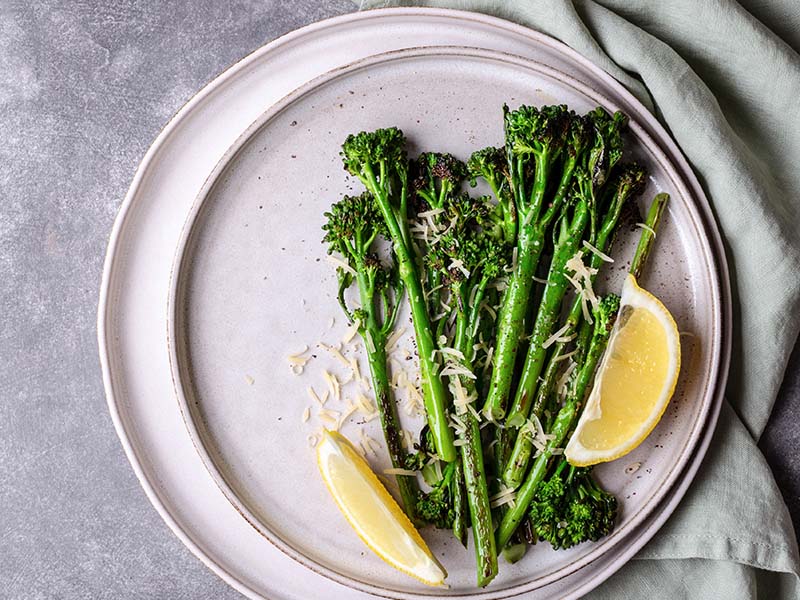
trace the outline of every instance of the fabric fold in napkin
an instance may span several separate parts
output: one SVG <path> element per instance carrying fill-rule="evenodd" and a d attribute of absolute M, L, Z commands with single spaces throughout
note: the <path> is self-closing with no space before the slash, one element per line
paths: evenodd
<path fill-rule="evenodd" d="M 800 324 L 800 192 L 800 119 L 795 111 L 800 93 L 800 9 L 795 0 L 752 1 L 693 0 L 650 2 L 643 0 L 570 1 L 566 0 L 436 0 L 423 2 L 360 2 L 361 9 L 388 6 L 425 6 L 473 10 L 520 23 L 561 40 L 618 79 L 660 118 L 685 153 L 707 194 L 722 232 L 731 271 L 734 305 L 733 361 L 720 421 L 707 456 L 691 488 L 666 524 L 629 564 L 590 594 L 592 598 L 705 599 L 767 599 L 800 598 L 800 559 L 791 519 L 772 475 L 756 443 L 770 415 Z"/>

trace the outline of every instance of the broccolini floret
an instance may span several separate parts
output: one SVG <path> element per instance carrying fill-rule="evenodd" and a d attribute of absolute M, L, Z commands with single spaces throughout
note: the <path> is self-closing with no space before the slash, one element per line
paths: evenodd
<path fill-rule="evenodd" d="M 587 541 L 596 541 L 610 533 L 613 529 L 617 512 L 617 499 L 601 488 L 591 475 L 591 469 L 571 467 L 566 460 L 562 460 L 551 477 L 540 483 L 529 511 L 534 530 L 538 539 L 548 541 L 554 549 L 566 549 Z"/>

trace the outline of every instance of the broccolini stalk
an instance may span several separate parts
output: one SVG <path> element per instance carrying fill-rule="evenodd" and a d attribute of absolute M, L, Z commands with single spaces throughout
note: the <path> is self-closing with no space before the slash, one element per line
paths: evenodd
<path fill-rule="evenodd" d="M 506 147 L 509 178 L 518 221 L 516 266 L 509 279 L 508 287 L 504 295 L 498 325 L 495 361 L 484 411 L 493 419 L 505 417 L 515 365 L 533 280 L 548 226 L 560 212 L 562 204 L 571 186 L 576 167 L 583 165 L 593 184 L 590 195 L 590 230 L 594 236 L 595 227 L 594 190 L 603 184 L 611 169 L 621 157 L 622 143 L 620 134 L 628 119 L 620 112 L 611 116 L 599 106 L 583 118 L 567 112 L 565 107 L 544 107 L 540 110 L 524 106 L 515 111 L 505 110 Z M 548 206 L 544 202 L 545 189 L 557 185 L 556 190 Z"/>
<path fill-rule="evenodd" d="M 494 362 L 487 398 L 482 411 L 491 419 L 496 421 L 505 415 L 518 348 L 523 332 L 523 324 L 529 300 L 533 279 L 544 244 L 544 239 L 548 226 L 559 213 L 575 166 L 586 145 L 585 122 L 581 119 L 571 117 L 564 106 L 536 107 L 522 106 L 513 112 L 504 106 L 504 122 L 509 179 L 517 219 L 516 264 L 511 274 L 504 294 L 498 321 Z M 563 154 L 567 157 L 558 190 L 549 206 L 545 206 L 545 194 L 550 180 L 549 176 Z"/>
<path fill-rule="evenodd" d="M 613 179 L 608 190 L 610 198 L 603 220 L 593 245 L 601 253 L 608 251 L 612 243 L 623 207 L 629 199 L 633 198 L 641 191 L 645 178 L 645 172 L 643 168 L 635 164 L 623 166 L 620 173 Z M 510 460 L 503 473 L 503 482 L 512 487 L 517 487 L 521 482 L 526 472 L 533 447 L 531 439 L 532 435 L 530 429 L 522 429 L 516 439 Z M 550 355 L 542 380 L 537 389 L 530 413 L 537 418 L 541 417 L 543 409 L 558 374 L 559 363 L 569 341 L 558 341 Z M 583 318 L 583 299 L 577 295 L 565 323 L 566 328 L 562 336 L 563 340 L 570 340 L 575 334 Z M 528 357 L 533 356 L 531 369 L 538 375 L 536 368 L 540 369 L 547 349 L 533 344 L 537 341 L 535 328 Z M 602 257 L 596 253 L 592 253 L 589 266 L 590 282 L 594 283 L 603 261 Z M 508 419 L 509 424 L 514 425 L 515 414 L 511 413 Z M 526 408 L 526 403 L 520 402 L 520 417 Z M 539 325 L 538 315 L 536 325 Z"/>
<path fill-rule="evenodd" d="M 535 460 L 516 496 L 514 507 L 505 514 L 498 530 L 498 547 L 503 549 L 523 519 L 538 486 L 548 468 L 553 449 L 561 446 L 576 424 L 583 399 L 586 395 L 589 382 L 606 345 L 610 328 L 615 318 L 619 300 L 617 296 L 610 296 L 600 302 L 595 314 L 595 320 L 591 338 L 581 358 L 581 366 L 571 383 L 571 388 L 567 401 L 555 418 L 553 425 L 548 431 L 555 437 L 549 441 L 545 449 Z M 632 273 L 640 273 L 649 254 L 660 220 L 669 197 L 667 194 L 659 194 L 654 199 L 648 213 L 645 225 L 630 271 Z"/>
<path fill-rule="evenodd" d="M 573 428 L 597 366 L 606 346 L 619 306 L 619 296 L 609 295 L 604 298 L 593 312 L 595 321 L 591 340 L 585 360 L 573 382 L 572 388 L 563 407 L 559 411 L 549 432 L 552 437 L 547 443 L 546 448 L 536 458 L 527 477 L 517 493 L 514 506 L 506 512 L 497 531 L 498 547 L 504 548 L 527 513 L 536 491 L 548 468 L 554 449 L 560 448 Z"/>
<path fill-rule="evenodd" d="M 477 388 L 473 370 L 474 348 L 476 342 L 481 304 L 488 285 L 501 274 L 509 251 L 501 242 L 495 240 L 479 227 L 488 210 L 488 204 L 485 198 L 474 199 L 462 194 L 450 197 L 441 205 L 450 224 L 448 231 L 427 249 L 426 261 L 441 271 L 441 279 L 448 290 L 455 313 L 452 349 L 442 348 L 448 361 L 443 372 L 449 372 L 451 392 L 454 398 L 455 413 L 452 420 L 457 424 L 467 501 L 470 511 L 477 566 L 478 586 L 485 587 L 497 574 L 497 559 L 480 430 L 471 405 L 477 398 Z"/>
<path fill-rule="evenodd" d="M 372 250 L 376 237 L 386 234 L 385 225 L 370 194 L 366 193 L 355 197 L 347 196 L 333 205 L 325 215 L 328 219 L 323 228 L 325 232 L 324 241 L 329 244 L 329 252 L 338 251 L 352 270 L 337 269 L 340 302 L 349 320 L 358 323 L 358 330 L 365 343 L 372 384 L 382 427 L 393 468 L 405 468 L 406 458 L 402 446 L 400 425 L 387 371 L 386 341 L 394 327 L 404 287 L 396 276 L 397 267 L 393 260 L 390 270 L 386 269 Z M 398 475 L 396 479 L 404 508 L 412 522 L 417 522 L 416 507 L 418 490 L 415 477 Z M 361 307 L 354 311 L 349 310 L 346 304 L 344 291 L 356 280 Z"/>
<path fill-rule="evenodd" d="M 452 155 L 446 153 L 424 152 L 417 159 L 410 162 L 410 217 L 418 217 L 418 225 L 427 232 L 422 241 L 423 247 L 426 239 L 434 238 L 447 227 L 442 216 L 445 205 L 459 189 L 467 174 L 466 165 Z M 431 265 L 424 256 L 427 249 L 418 245 L 418 266 L 425 272 L 426 292 L 430 314 L 435 314 L 440 312 L 442 270 L 440 265 Z M 437 323 L 436 340 L 443 332 L 446 319 L 440 318 Z M 435 231 L 429 231 L 429 224 L 435 225 Z"/>
<path fill-rule="evenodd" d="M 565 214 L 560 220 L 553 256 L 543 296 L 536 317 L 525 362 L 521 374 L 514 402 L 506 420 L 507 426 L 520 427 L 528 417 L 546 352 L 545 343 L 552 333 L 559 317 L 561 304 L 568 286 L 567 271 L 567 263 L 575 254 L 583 238 L 583 234 L 590 220 L 591 202 L 584 189 L 583 181 L 589 181 L 585 171 L 580 170 L 576 175 L 574 196 L 575 202 L 572 215 Z M 590 187 L 592 183 L 587 183 L 585 187 Z"/>
<path fill-rule="evenodd" d="M 345 169 L 360 180 L 374 199 L 381 212 L 397 260 L 399 275 L 405 286 L 411 310 L 419 358 L 424 403 L 428 422 L 439 458 L 447 462 L 454 461 L 457 455 L 453 441 L 453 435 L 447 421 L 446 409 L 448 401 L 445 387 L 439 375 L 439 368 L 430 320 L 425 302 L 422 283 L 415 262 L 407 220 L 408 186 L 408 164 L 403 133 L 398 128 L 388 128 L 348 136 L 343 145 L 342 154 Z"/>
<path fill-rule="evenodd" d="M 562 275 L 567 262 L 577 250 L 580 239 L 573 238 L 566 241 L 567 247 L 559 246 L 555 251 L 550 271 L 555 278 L 549 278 L 537 315 L 521 378 L 507 420 L 509 426 L 520 427 L 527 419 L 546 355 L 546 349 L 542 344 L 548 339 L 557 320 L 561 301 L 566 290 L 566 280 Z M 589 240 L 593 245 L 599 241 L 596 222 L 598 210 L 596 192 L 605 183 L 610 171 L 620 159 L 622 154 L 622 145 L 620 130 L 625 125 L 625 117 L 619 113 L 612 117 L 599 107 L 587 115 L 585 121 L 591 124 L 593 131 L 593 142 L 588 151 L 577 157 L 577 164 L 573 167 L 572 194 L 581 198 L 589 207 Z M 606 220 L 601 231 L 603 246 L 614 229 L 622 206 L 618 203 L 618 207 L 611 207 L 607 214 L 613 217 Z M 574 248 L 570 255 L 564 256 L 559 251 Z"/>
<path fill-rule="evenodd" d="M 453 508 L 454 516 L 452 526 L 452 531 L 454 536 L 466 549 L 467 543 L 467 536 L 468 518 L 469 514 L 466 488 L 464 484 L 464 471 L 462 461 L 457 459 L 452 463 L 455 469 L 454 476 L 454 481 Z"/>
<path fill-rule="evenodd" d="M 649 209 L 635 254 L 629 272 L 638 280 L 649 256 L 656 234 L 659 222 L 669 200 L 669 195 L 665 193 L 660 193 L 654 199 Z"/>

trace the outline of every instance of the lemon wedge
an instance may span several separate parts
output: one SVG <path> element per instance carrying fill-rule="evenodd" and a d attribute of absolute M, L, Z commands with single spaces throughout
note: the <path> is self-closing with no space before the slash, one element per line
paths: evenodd
<path fill-rule="evenodd" d="M 577 466 L 588 466 L 617 459 L 635 449 L 654 428 L 665 411 L 677 383 L 681 356 L 678 330 L 672 315 L 656 297 L 640 287 L 632 275 L 628 275 L 622 290 L 619 315 L 609 338 L 608 346 L 599 366 L 591 393 L 573 434 L 564 453 L 570 463 Z"/>
<path fill-rule="evenodd" d="M 344 516 L 367 546 L 388 564 L 430 586 L 443 586 L 447 573 L 437 561 L 416 529 L 400 507 L 350 442 L 338 432 L 325 430 L 317 451 L 318 465 L 323 478 L 330 492 Z"/>

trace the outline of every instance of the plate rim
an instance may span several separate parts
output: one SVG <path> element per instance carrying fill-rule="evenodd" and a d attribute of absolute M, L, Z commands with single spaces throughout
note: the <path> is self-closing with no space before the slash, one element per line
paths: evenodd
<path fill-rule="evenodd" d="M 499 32 L 508 32 L 531 44 L 540 44 L 550 48 L 580 65 L 648 118 L 649 127 L 662 134 L 666 133 L 664 128 L 641 103 L 620 83 L 605 71 L 565 44 L 537 31 L 498 17 L 463 10 L 403 7 L 348 13 L 313 23 L 288 33 L 266 44 L 234 63 L 205 85 L 172 116 L 154 139 L 138 166 L 111 228 L 99 287 L 97 325 L 99 359 L 109 413 L 123 449 L 148 499 L 173 533 L 197 558 L 235 590 L 251 598 L 264 598 L 261 593 L 221 564 L 180 524 L 156 486 L 154 475 L 145 471 L 145 459 L 137 449 L 134 432 L 128 429 L 121 396 L 117 396 L 113 364 L 119 360 L 113 352 L 112 326 L 117 297 L 113 293 L 117 266 L 122 260 L 124 235 L 143 181 L 161 149 L 193 109 L 227 83 L 240 71 L 280 48 L 333 27 L 382 19 L 389 21 L 394 16 L 420 19 L 439 18 L 454 22 L 467 22 Z M 722 403 L 731 354 L 732 312 L 730 276 L 722 238 L 704 191 L 676 143 L 666 134 L 662 140 L 674 161 L 687 176 L 687 181 L 700 208 L 718 261 L 718 278 L 722 293 L 724 326 L 720 380 L 712 423 L 717 422 Z M 629 550 L 630 556 L 638 551 L 653 534 L 649 532 L 655 522 L 664 522 L 657 514 Z M 677 505 L 689 486 L 683 485 L 668 500 L 668 504 Z M 714 427 L 709 427 L 700 444 L 705 450 L 710 443 Z M 698 471 L 701 461 L 696 459 L 688 465 L 692 474 Z M 625 561 L 605 567 L 612 575 Z M 581 594 L 592 588 L 583 586 Z"/>
<path fill-rule="evenodd" d="M 567 73 L 533 59 L 501 51 L 465 46 L 423 46 L 380 52 L 329 70 L 299 86 L 262 112 L 228 148 L 207 177 L 192 204 L 181 231 L 170 273 L 167 318 L 167 342 L 174 393 L 193 446 L 214 482 L 228 501 L 249 525 L 284 554 L 316 573 L 355 590 L 389 598 L 417 599 L 431 596 L 424 591 L 401 591 L 348 576 L 300 551 L 260 520 L 237 494 L 206 446 L 203 435 L 182 379 L 187 374 L 181 364 L 182 346 L 179 335 L 184 317 L 180 300 L 185 281 L 184 274 L 190 263 L 190 252 L 197 223 L 211 195 L 231 164 L 256 134 L 295 102 L 342 77 L 386 63 L 430 57 L 447 57 L 485 60 L 507 64 L 555 79 L 612 110 L 620 110 L 618 104 Z M 723 342 L 722 292 L 714 271 L 718 261 L 699 205 L 682 175 L 658 143 L 641 124 L 631 119 L 630 128 L 674 181 L 686 200 L 690 219 L 696 223 L 705 255 L 710 262 L 711 272 L 705 274 L 712 287 L 711 309 L 714 343 L 709 378 L 702 395 L 704 402 L 676 462 L 669 468 L 665 477 L 655 485 L 651 502 L 639 508 L 623 529 L 604 539 L 600 546 L 551 573 L 518 585 L 497 589 L 476 589 L 466 594 L 448 596 L 454 598 L 492 598 L 514 596 L 537 590 L 563 579 L 596 561 L 621 544 L 657 509 L 672 488 L 684 474 L 695 453 L 716 401 L 715 392 L 718 385 Z"/>

